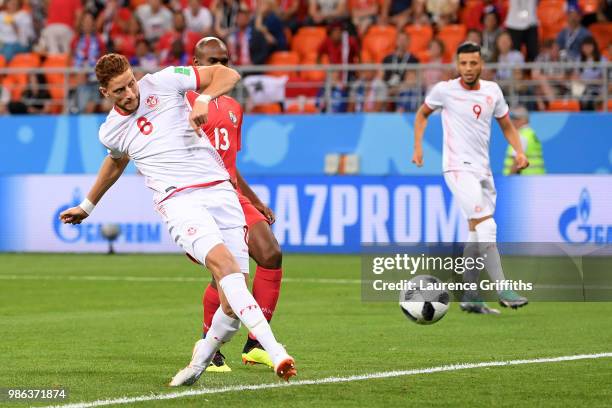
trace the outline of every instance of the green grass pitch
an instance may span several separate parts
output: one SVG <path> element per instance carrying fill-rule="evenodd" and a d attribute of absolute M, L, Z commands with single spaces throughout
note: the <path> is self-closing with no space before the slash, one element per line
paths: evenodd
<path fill-rule="evenodd" d="M 201 325 L 201 296 L 209 274 L 178 255 L 38 255 L 4 254 L 0 258 L 0 387 L 66 387 L 71 395 L 63 404 L 176 392 L 166 386 L 171 376 L 188 362 L 194 342 L 199 338 Z M 503 310 L 501 316 L 478 316 L 462 313 L 455 302 L 444 319 L 433 326 L 419 326 L 406 320 L 396 303 L 365 303 L 360 300 L 360 257 L 342 256 L 286 255 L 284 265 L 286 280 L 272 325 L 277 336 L 297 361 L 300 381 L 467 363 L 612 352 L 612 303 L 534 303 L 519 311 Z M 612 402 L 612 358 L 459 370 L 382 379 L 210 394 L 128 404 L 140 407 L 182 407 L 186 406 L 255 407 L 288 406 L 292 407 L 501 406 L 609 406 Z M 261 367 L 246 367 L 240 363 L 240 353 L 246 334 L 244 328 L 223 350 L 233 371 L 226 374 L 204 374 L 193 390 L 277 382 L 271 370 Z M 0 402 L 0 406 L 24 407 L 31 404 Z"/>

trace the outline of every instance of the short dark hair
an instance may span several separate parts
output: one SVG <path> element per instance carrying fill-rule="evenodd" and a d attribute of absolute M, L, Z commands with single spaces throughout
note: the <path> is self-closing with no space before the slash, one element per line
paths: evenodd
<path fill-rule="evenodd" d="M 473 42 L 464 42 L 457 48 L 456 55 L 458 56 L 463 53 L 472 53 L 477 52 L 480 56 L 481 54 L 481 46 Z"/>

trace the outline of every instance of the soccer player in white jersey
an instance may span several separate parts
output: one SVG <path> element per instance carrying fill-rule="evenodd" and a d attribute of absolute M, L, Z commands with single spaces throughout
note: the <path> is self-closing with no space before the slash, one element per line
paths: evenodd
<path fill-rule="evenodd" d="M 220 287 L 221 307 L 215 312 L 207 337 L 196 342 L 190 364 L 176 374 L 170 382 L 170 386 L 191 385 L 199 378 L 220 346 L 229 341 L 238 330 L 241 322 L 254 334 L 271 358 L 277 375 L 287 380 L 296 374 L 293 359 L 276 340 L 264 315 L 245 284 L 249 268 L 244 214 L 221 158 L 206 137 L 199 137 L 198 128 L 207 121 L 209 102 L 231 90 L 240 78 L 237 72 L 222 65 L 199 67 L 169 67 L 154 74 L 148 74 L 137 82 L 126 58 L 118 54 L 108 54 L 99 59 L 95 68 L 101 91 L 114 105 L 99 131 L 99 139 L 109 152 L 87 197 L 80 205 L 65 211 L 59 216 L 64 223 L 79 224 L 88 216 L 105 193 L 118 179 L 131 159 L 145 178 L 145 183 L 153 192 L 155 208 L 164 220 L 173 239 L 182 249 L 209 269 Z M 197 98 L 190 113 L 185 104 L 184 93 L 190 90 L 197 90 L 204 93 Z"/>
<path fill-rule="evenodd" d="M 456 58 L 457 67 L 460 77 L 452 80 L 437 83 L 426 97 L 425 101 L 416 114 L 414 129 L 415 146 L 412 162 L 421 167 L 423 163 L 422 140 L 429 116 L 435 109 L 441 109 L 443 129 L 443 175 L 448 186 L 468 220 L 469 230 L 468 240 L 464 249 L 464 257 L 484 256 L 486 270 L 493 281 L 501 281 L 505 279 L 497 246 L 497 226 L 493 217 L 496 203 L 496 192 L 489 162 L 489 148 L 492 119 L 497 119 L 505 137 L 516 152 L 516 162 L 519 169 L 526 168 L 529 164 L 522 147 L 519 135 L 508 116 L 509 109 L 499 86 L 494 82 L 480 79 L 483 63 L 481 56 L 480 46 L 474 43 L 464 43 L 458 47 Z M 488 314 L 498 314 L 498 310 L 488 307 L 475 290 L 464 294 L 461 309 L 470 312 Z M 510 290 L 498 291 L 500 305 L 507 307 L 517 308 L 527 304 L 527 299 Z M 479 270 L 465 271 L 463 279 L 467 282 L 478 282 Z"/>

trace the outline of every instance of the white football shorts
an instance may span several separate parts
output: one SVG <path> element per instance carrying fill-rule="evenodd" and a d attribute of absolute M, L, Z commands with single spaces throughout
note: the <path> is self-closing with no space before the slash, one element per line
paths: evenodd
<path fill-rule="evenodd" d="M 444 172 L 444 178 L 446 183 L 465 216 L 469 219 L 476 219 L 495 214 L 496 198 L 497 195 L 492 175 L 488 175 L 467 171 L 453 171 Z"/>
<path fill-rule="evenodd" d="M 249 261 L 246 222 L 242 208 L 239 203 L 236 191 L 229 182 L 225 182 L 209 187 L 192 189 L 179 192 L 156 206 L 156 209 L 163 219 L 173 240 L 178 245 L 193 258 L 204 265 L 206 257 L 212 248 L 219 244 L 224 244 L 236 259 L 242 273 L 249 273 Z"/>

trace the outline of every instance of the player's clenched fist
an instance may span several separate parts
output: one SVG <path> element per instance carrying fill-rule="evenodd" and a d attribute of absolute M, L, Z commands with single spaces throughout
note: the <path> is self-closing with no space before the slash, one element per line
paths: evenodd
<path fill-rule="evenodd" d="M 202 94 L 196 101 L 190 114 L 189 119 L 191 125 L 194 130 L 198 132 L 201 126 L 207 122 L 208 114 L 208 102 L 204 100 L 199 100 L 202 98 Z"/>
<path fill-rule="evenodd" d="M 255 208 L 265 216 L 272 225 L 275 221 L 275 215 L 273 211 L 268 207 L 262 204 L 253 204 Z"/>
<path fill-rule="evenodd" d="M 422 148 L 415 148 L 413 155 L 412 162 L 413 163 L 419 167 L 422 167 L 423 165 L 423 153 Z"/>
<path fill-rule="evenodd" d="M 84 219 L 88 217 L 88 215 L 81 207 L 77 206 L 64 211 L 60 215 L 60 219 L 63 223 L 68 224 L 80 224 Z"/>
<path fill-rule="evenodd" d="M 515 158 L 517 170 L 521 170 L 526 168 L 529 166 L 529 162 L 525 154 L 523 153 L 518 153 Z"/>

